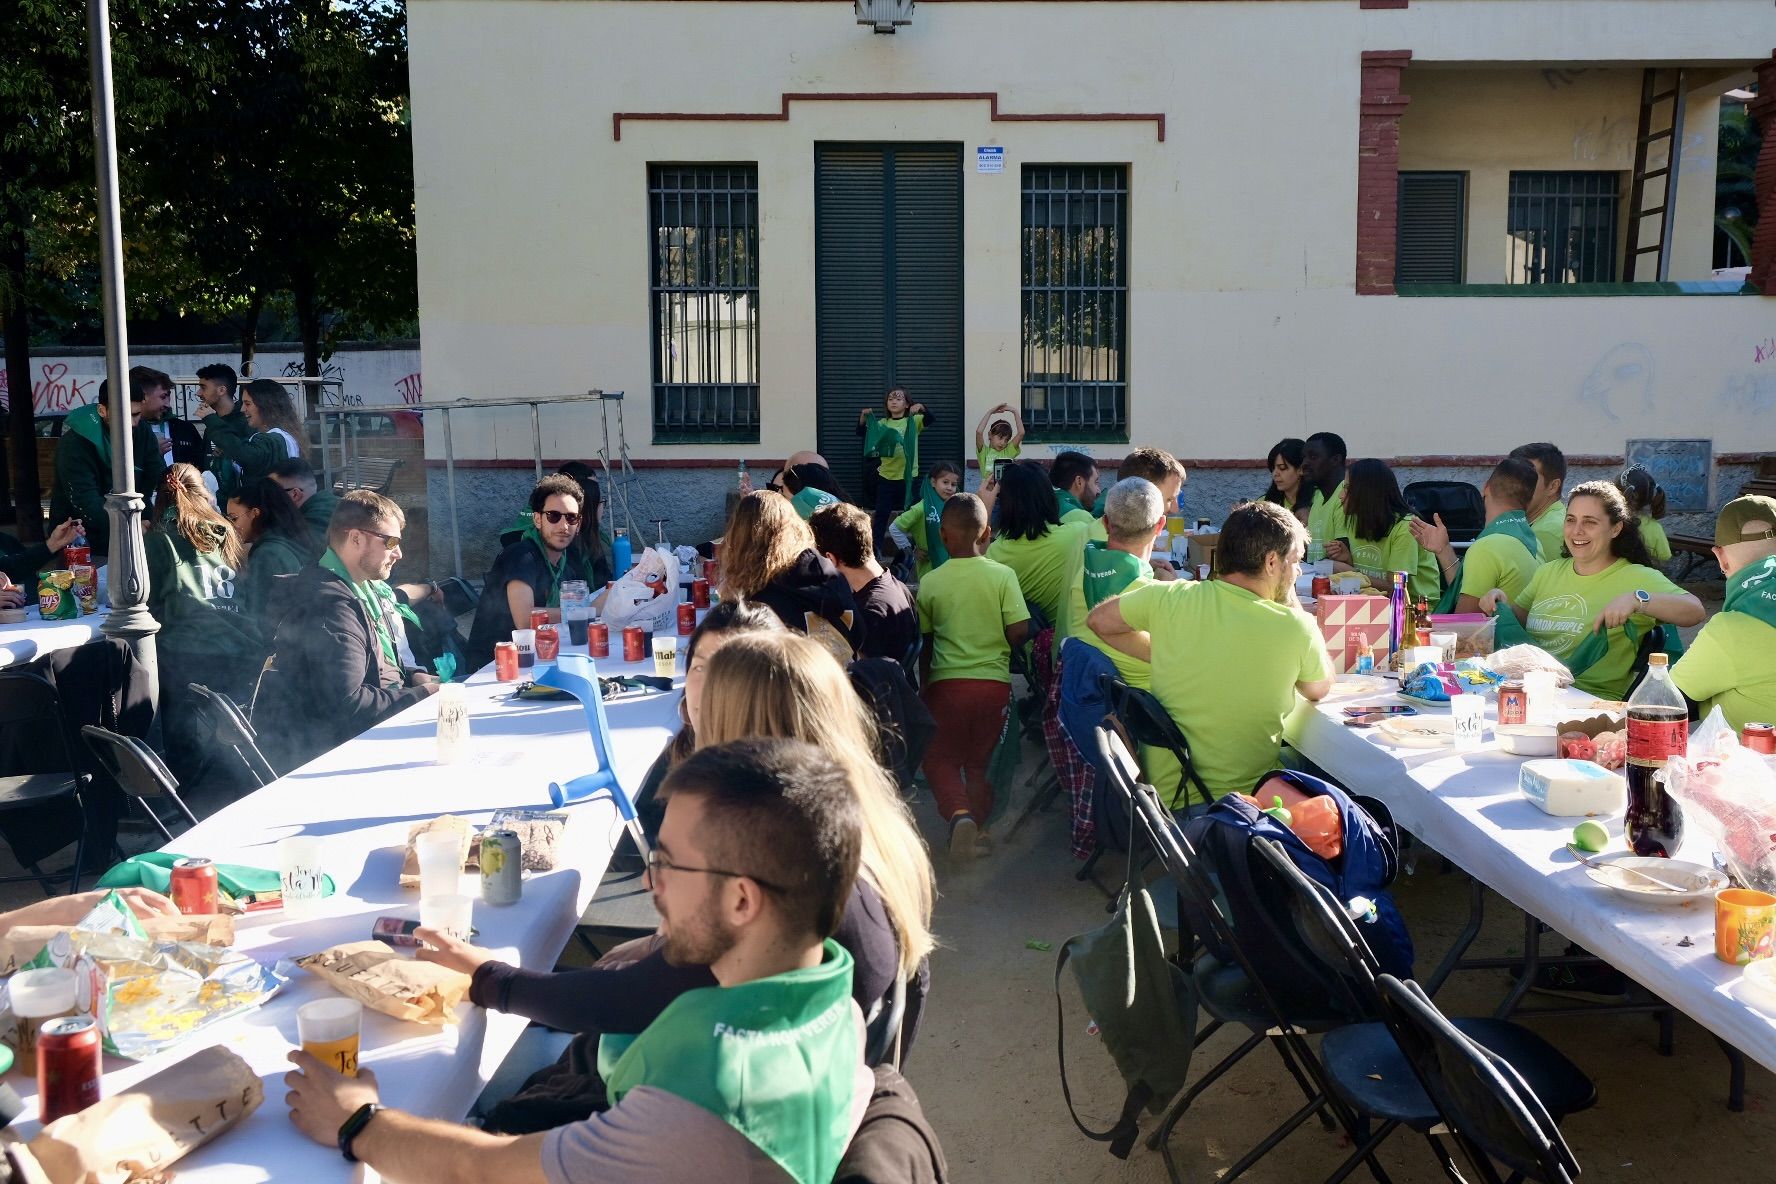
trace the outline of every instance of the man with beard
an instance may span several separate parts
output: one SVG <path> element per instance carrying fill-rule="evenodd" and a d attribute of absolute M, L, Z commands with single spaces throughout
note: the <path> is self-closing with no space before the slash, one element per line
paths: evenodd
<path fill-rule="evenodd" d="M 758 739 L 699 751 L 677 767 L 666 779 L 667 810 L 648 873 L 669 961 L 707 964 L 719 985 L 681 995 L 640 1035 L 603 1037 L 599 1059 L 614 1106 L 589 1119 L 540 1134 L 505 1136 L 381 1108 L 374 1073 L 346 1078 L 304 1052 L 290 1054 L 298 1068 L 286 1076 L 290 1117 L 303 1133 L 392 1181 L 587 1184 L 597 1181 L 655 1184 L 689 1180 L 830 1181 L 869 1100 L 871 1075 L 862 1065 L 863 1016 L 851 996 L 852 959 L 830 939 L 856 874 L 861 838 L 856 791 L 817 749 L 797 741 Z"/>
<path fill-rule="evenodd" d="M 496 643 L 510 639 L 514 629 L 529 629 L 532 609 L 548 609 L 550 621 L 560 622 L 560 589 L 565 580 L 582 580 L 594 594 L 603 588 L 581 536 L 582 511 L 588 506 L 585 492 L 576 480 L 560 473 L 541 478 L 529 497 L 529 526 L 497 556 L 486 576 L 468 646 L 468 668 L 474 671 L 492 660 Z"/>
<path fill-rule="evenodd" d="M 1347 464 L 1347 448 L 1341 436 L 1328 432 L 1318 432 L 1308 437 L 1304 445 L 1300 479 L 1313 490 L 1307 524 L 1310 541 L 1328 545 L 1328 558 L 1350 562 L 1349 550 L 1338 542 L 1349 539 L 1350 529 L 1344 508 L 1344 486 Z"/>

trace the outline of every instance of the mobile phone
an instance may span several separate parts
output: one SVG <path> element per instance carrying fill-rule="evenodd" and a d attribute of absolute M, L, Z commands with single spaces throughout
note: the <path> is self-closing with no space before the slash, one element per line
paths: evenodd
<path fill-rule="evenodd" d="M 1382 716 L 1387 715 L 1411 715 L 1417 713 L 1417 708 L 1409 705 L 1375 705 L 1365 706 L 1344 707 L 1343 712 L 1346 716 L 1357 717 L 1372 715 Z"/>
<path fill-rule="evenodd" d="M 994 460 L 992 470 L 992 478 L 995 483 L 1001 482 L 1006 466 L 1011 463 L 1010 458 L 1000 458 Z"/>

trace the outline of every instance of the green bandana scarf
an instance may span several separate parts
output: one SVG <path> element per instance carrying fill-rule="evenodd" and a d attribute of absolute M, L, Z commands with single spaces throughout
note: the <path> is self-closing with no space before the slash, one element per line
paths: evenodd
<path fill-rule="evenodd" d="M 921 501 L 923 507 L 926 539 L 926 550 L 930 569 L 934 570 L 948 560 L 949 555 L 941 537 L 941 519 L 944 502 L 927 478 L 924 484 Z"/>
<path fill-rule="evenodd" d="M 652 1086 L 704 1108 L 737 1130 L 801 1184 L 824 1184 L 832 1179 L 849 1140 L 859 1041 L 851 996 L 853 961 L 844 949 L 828 939 L 820 965 L 730 987 L 699 988 L 680 995 L 639 1036 L 604 1034 L 599 1040 L 598 1067 L 613 1105 L 638 1086 Z"/>
<path fill-rule="evenodd" d="M 602 586 L 593 578 L 589 563 L 585 559 L 583 550 L 572 546 L 562 552 L 561 557 L 552 564 L 548 558 L 548 549 L 533 521 L 523 532 L 523 538 L 530 540 L 543 558 L 550 575 L 550 590 L 545 604 L 537 607 L 560 607 L 560 586 L 569 575 L 587 583 L 589 589 L 595 592 Z"/>
<path fill-rule="evenodd" d="M 401 668 L 398 645 L 390 629 L 389 620 L 391 613 L 417 626 L 421 623 L 411 609 L 401 604 L 390 586 L 382 580 L 355 581 L 342 561 L 330 547 L 319 560 L 320 565 L 343 579 L 366 610 L 384 656 L 395 670 Z"/>
<path fill-rule="evenodd" d="M 1089 540 L 1085 548 L 1083 562 L 1083 593 L 1086 606 L 1089 609 L 1122 592 L 1142 575 L 1147 566 L 1138 556 L 1110 549 L 1107 544 Z"/>
<path fill-rule="evenodd" d="M 1776 581 L 1776 556 L 1771 556 L 1760 562 L 1740 570 L 1727 580 L 1723 611 L 1744 613 L 1776 628 Z"/>
<path fill-rule="evenodd" d="M 1060 518 L 1064 520 L 1068 514 L 1076 510 L 1084 509 L 1082 503 L 1068 491 L 1057 489 L 1056 494 L 1059 505 Z"/>
<path fill-rule="evenodd" d="M 889 426 L 889 419 L 871 412 L 866 422 L 863 456 L 882 458 L 905 454 L 903 505 L 909 503 L 916 494 L 919 481 L 918 443 L 921 430 L 922 414 L 902 417 L 904 431 Z"/>
<path fill-rule="evenodd" d="M 1497 534 L 1517 538 L 1529 551 L 1532 556 L 1539 557 L 1539 543 L 1523 511 L 1513 510 L 1502 514 L 1484 527 L 1475 541 Z M 1434 610 L 1437 615 L 1454 613 L 1459 600 L 1465 556 L 1464 555 L 1450 584 L 1444 591 Z"/>

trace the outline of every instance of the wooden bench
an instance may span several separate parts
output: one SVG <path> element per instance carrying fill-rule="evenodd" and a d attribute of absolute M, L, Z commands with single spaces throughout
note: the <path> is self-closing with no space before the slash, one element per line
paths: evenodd
<path fill-rule="evenodd" d="M 386 495 L 391 487 L 396 473 L 403 463 L 400 459 L 365 457 L 355 457 L 347 461 L 333 487 L 335 493 L 342 495 L 353 490 L 363 489 Z"/>
<path fill-rule="evenodd" d="M 1672 534 L 1667 536 L 1674 555 L 1685 555 L 1685 565 L 1676 578 L 1686 579 L 1700 562 L 1712 559 L 1714 540 L 1712 535 L 1694 535 Z M 1760 460 L 1758 475 L 1744 484 L 1737 496 L 1755 495 L 1776 498 L 1776 457 L 1765 457 Z"/>

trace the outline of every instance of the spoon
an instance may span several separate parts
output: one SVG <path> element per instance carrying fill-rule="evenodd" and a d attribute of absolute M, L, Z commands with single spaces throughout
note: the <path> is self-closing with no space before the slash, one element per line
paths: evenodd
<path fill-rule="evenodd" d="M 1673 884 L 1635 868 L 1616 862 L 1605 862 L 1596 860 L 1569 842 L 1567 849 L 1580 862 L 1588 867 L 1599 870 L 1610 869 L 1614 871 L 1626 873 L 1651 884 L 1666 892 L 1678 893 L 1691 891 L 1690 887 Z"/>

